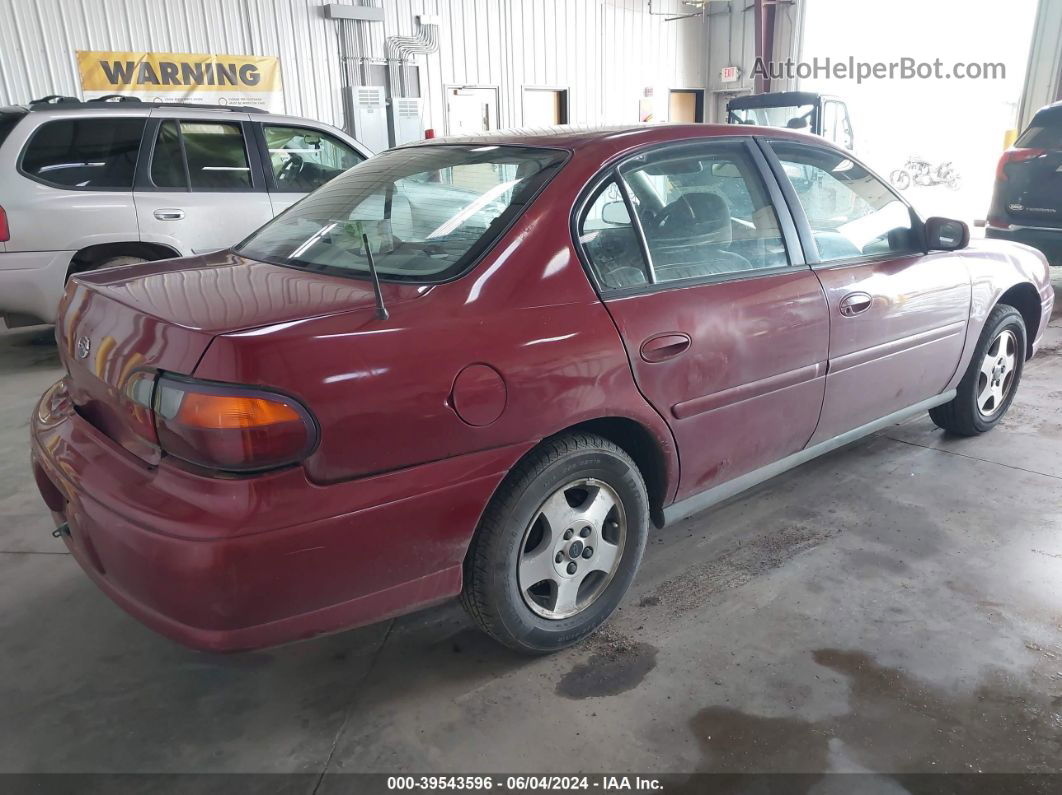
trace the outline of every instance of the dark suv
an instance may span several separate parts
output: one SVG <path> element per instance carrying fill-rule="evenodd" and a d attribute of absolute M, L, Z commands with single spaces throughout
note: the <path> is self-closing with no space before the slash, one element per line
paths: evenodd
<path fill-rule="evenodd" d="M 986 237 L 1017 241 L 1038 248 L 1054 266 L 1062 265 L 1062 101 L 1040 109 L 1012 148 L 1003 153 L 998 165 L 992 201 L 987 221 Z"/>

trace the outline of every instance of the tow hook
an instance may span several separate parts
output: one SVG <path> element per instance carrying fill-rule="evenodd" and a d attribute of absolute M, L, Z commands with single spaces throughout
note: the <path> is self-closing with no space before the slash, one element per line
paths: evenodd
<path fill-rule="evenodd" d="M 71 531 L 68 523 L 64 522 L 63 524 L 59 525 L 56 529 L 52 531 L 52 536 L 56 538 L 60 538 L 64 536 L 70 537 Z"/>

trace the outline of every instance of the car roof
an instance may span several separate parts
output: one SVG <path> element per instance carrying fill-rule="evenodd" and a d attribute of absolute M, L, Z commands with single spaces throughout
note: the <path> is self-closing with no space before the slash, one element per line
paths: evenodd
<path fill-rule="evenodd" d="M 114 95 L 109 99 L 102 98 L 98 99 L 82 100 L 75 97 L 54 95 L 31 101 L 21 108 L 27 111 L 61 111 L 90 110 L 94 111 L 107 110 L 141 110 L 149 111 L 154 108 L 184 108 L 204 110 L 261 114 L 266 112 L 263 109 L 249 106 L 210 104 L 166 102 L 145 102 L 136 97 Z"/>
<path fill-rule="evenodd" d="M 407 143 L 402 147 L 464 144 L 471 145 L 523 146 L 532 147 L 559 148 L 573 151 L 610 149 L 617 150 L 633 148 L 644 145 L 719 137 L 741 137 L 766 136 L 813 142 L 818 145 L 830 145 L 820 137 L 777 128 L 747 125 L 672 123 L 640 123 L 627 125 L 597 126 L 562 125 L 554 127 L 524 128 L 495 131 L 466 136 L 452 136 Z"/>

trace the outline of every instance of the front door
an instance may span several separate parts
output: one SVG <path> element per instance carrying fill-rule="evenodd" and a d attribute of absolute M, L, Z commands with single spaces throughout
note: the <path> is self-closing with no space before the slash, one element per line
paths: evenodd
<path fill-rule="evenodd" d="M 639 389 L 673 429 L 682 467 L 678 498 L 683 498 L 756 469 L 802 449 L 814 431 L 822 401 L 828 345 L 828 317 L 823 292 L 814 274 L 802 261 L 789 217 L 775 186 L 764 177 L 765 160 L 751 144 L 745 142 L 704 142 L 660 148 L 626 161 L 594 191 L 580 219 L 580 239 L 603 299 L 623 339 Z"/>
<path fill-rule="evenodd" d="M 830 355 L 822 415 L 812 443 L 823 441 L 930 398 L 942 392 L 954 374 L 962 352 L 970 308 L 970 281 L 961 256 L 922 251 L 921 226 L 910 210 L 884 182 L 843 153 L 809 144 L 777 141 L 769 143 L 787 179 L 791 205 L 807 219 L 804 248 L 825 291 L 830 313 Z"/>
<path fill-rule="evenodd" d="M 231 247 L 273 217 L 272 207 L 261 175 L 252 170 L 246 122 L 238 118 L 215 119 L 182 117 L 162 120 L 155 132 L 147 167 L 137 178 L 134 200 L 142 240 L 168 245 L 186 254 L 200 254 Z"/>

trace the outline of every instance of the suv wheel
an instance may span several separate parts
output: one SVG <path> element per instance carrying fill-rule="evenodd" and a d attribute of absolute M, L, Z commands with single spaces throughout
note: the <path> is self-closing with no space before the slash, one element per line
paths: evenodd
<path fill-rule="evenodd" d="M 999 304 L 990 313 L 967 370 L 957 389 L 956 397 L 948 403 L 930 410 L 930 416 L 939 427 L 957 435 L 972 436 L 988 431 L 1000 421 L 1013 401 L 1022 375 L 1026 349 L 1026 328 L 1021 314 L 1012 306 Z"/>
<path fill-rule="evenodd" d="M 466 557 L 462 603 L 482 629 L 503 644 L 526 653 L 547 653 L 573 645 L 594 631 L 613 612 L 633 580 L 646 544 L 649 516 L 646 487 L 637 466 L 623 450 L 611 442 L 594 434 L 576 433 L 551 439 L 522 462 L 502 485 L 486 511 Z"/>
<path fill-rule="evenodd" d="M 137 264 L 149 261 L 145 258 L 134 256 L 115 256 L 107 259 L 93 266 L 90 270 L 97 270 L 112 267 Z"/>

